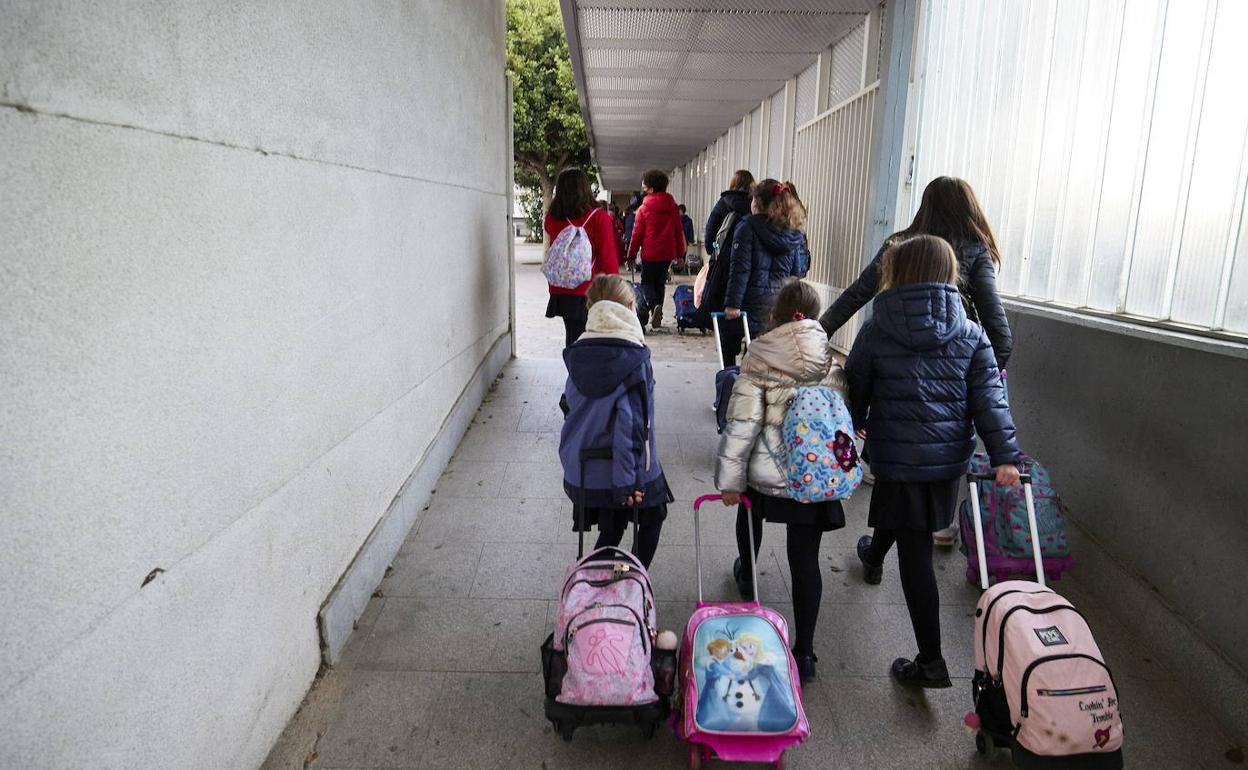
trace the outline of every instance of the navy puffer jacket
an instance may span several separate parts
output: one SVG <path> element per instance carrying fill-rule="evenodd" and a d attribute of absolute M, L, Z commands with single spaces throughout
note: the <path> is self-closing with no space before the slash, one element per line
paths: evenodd
<path fill-rule="evenodd" d="M 1005 368 L 1012 352 L 1012 334 L 996 285 L 996 269 L 987 247 L 977 241 L 953 244 L 957 258 L 959 273 L 959 285 L 965 310 L 970 319 L 982 325 L 992 344 L 998 368 Z M 819 319 L 830 337 L 875 295 L 879 283 L 881 257 L 888 246 L 887 242 L 851 286 L 841 294 Z"/>
<path fill-rule="evenodd" d="M 738 220 L 747 216 L 751 213 L 751 199 L 748 191 L 738 190 L 727 190 L 722 193 L 719 200 L 712 209 L 708 217 L 704 230 L 704 247 L 708 255 L 714 256 L 716 238 L 725 218 L 734 213 L 738 216 Z M 730 237 L 725 247 L 730 251 L 732 241 Z"/>
<path fill-rule="evenodd" d="M 846 363 L 850 405 L 854 424 L 867 430 L 866 450 L 873 473 L 882 480 L 910 482 L 944 481 L 964 474 L 975 446 L 975 430 L 982 438 L 993 466 L 1020 462 L 1014 426 L 990 343 L 981 326 L 968 320 L 957 287 L 941 283 L 905 285 L 879 293 L 874 300 L 872 319 L 861 328 Z"/>
<path fill-rule="evenodd" d="M 734 307 L 746 311 L 751 333 L 756 335 L 765 329 L 778 292 L 784 279 L 799 275 L 799 267 L 802 261 L 809 265 L 807 240 L 802 230 L 777 228 L 763 215 L 752 214 L 744 219 L 737 227 L 734 235 L 724 307 Z"/>

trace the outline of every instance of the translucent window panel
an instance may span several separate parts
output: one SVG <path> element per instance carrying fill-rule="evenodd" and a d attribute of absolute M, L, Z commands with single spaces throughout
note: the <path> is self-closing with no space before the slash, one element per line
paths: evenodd
<path fill-rule="evenodd" d="M 1076 119 L 1076 95 L 1080 84 L 1088 8 L 1086 2 L 1065 2 L 1056 6 L 1043 118 L 1039 126 L 1040 155 L 1034 194 L 1029 259 L 1022 295 L 1042 300 L 1051 299 L 1049 292 L 1050 275 L 1057 260 L 1057 245 L 1061 234 L 1063 202 L 1066 194 Z"/>
<path fill-rule="evenodd" d="M 829 85 L 829 105 L 834 106 L 847 99 L 862 88 L 864 46 L 866 35 L 865 24 L 860 24 L 834 45 L 832 49 Z"/>
<path fill-rule="evenodd" d="M 1021 98 L 1017 84 L 1027 53 L 1025 27 L 1017 21 L 1017 7 L 998 6 L 1000 17 L 995 33 L 999 42 L 990 65 L 996 74 L 991 86 L 989 117 L 982 152 L 988 159 L 986 179 L 977 194 L 999 238 L 1007 232 L 1005 214 L 1008 202 L 1015 198 L 1014 179 L 1016 142 L 1014 141 Z M 1015 256 L 1005 249 L 1006 244 L 1001 240 L 1002 260 L 1009 261 Z"/>
<path fill-rule="evenodd" d="M 1094 236 L 1086 306 L 1106 311 L 1116 310 L 1117 293 L 1134 210 L 1134 196 L 1146 129 L 1149 82 L 1158 24 L 1164 11 L 1156 0 L 1131 0 L 1130 12 L 1124 14 L 1116 68 L 1097 222 Z"/>
<path fill-rule="evenodd" d="M 1238 235 L 1237 248 L 1230 277 L 1224 323 L 1222 327 L 1228 331 L 1244 334 L 1248 334 L 1248 206 L 1240 214 L 1240 227 Z"/>
<path fill-rule="evenodd" d="M 1200 84 L 1198 79 L 1206 3 L 1190 0 L 1177 12 L 1167 14 L 1163 45 L 1149 132 L 1148 158 L 1141 192 L 1125 311 L 1150 318 L 1163 314 L 1164 289 L 1169 270 L 1172 241 L 1178 234 L 1184 168 L 1190 161 L 1187 156 L 1188 134 L 1195 129 L 1192 112 Z"/>
<path fill-rule="evenodd" d="M 800 126 L 815 117 L 817 106 L 818 63 L 808 67 L 799 74 L 797 79 L 795 125 Z"/>
<path fill-rule="evenodd" d="M 1087 7 L 1087 25 L 1080 72 L 1078 76 L 1070 160 L 1068 167 L 1061 228 L 1050 277 L 1049 296 L 1054 302 L 1074 306 L 1082 305 L 1086 292 L 1091 254 L 1091 239 L 1098 206 L 1110 112 L 1118 35 L 1121 31 L 1123 3 L 1097 3 Z"/>
<path fill-rule="evenodd" d="M 1173 320 L 1204 326 L 1212 326 L 1228 244 L 1235 233 L 1239 217 L 1237 195 L 1244 166 L 1244 137 L 1248 135 L 1248 98 L 1226 96 L 1242 92 L 1243 69 L 1248 61 L 1243 48 L 1243 31 L 1248 29 L 1248 3 L 1224 3 L 1218 5 L 1207 74 L 1206 95 L 1200 117 L 1190 190 L 1185 206 L 1186 214 L 1170 316 Z"/>
<path fill-rule="evenodd" d="M 752 171 L 757 171 L 759 167 L 761 157 L 760 146 L 762 134 L 762 110 L 760 106 L 752 112 L 750 118 L 750 138 L 749 142 L 750 152 L 750 156 L 748 160 L 744 165 Z"/>
<path fill-rule="evenodd" d="M 762 176 L 777 178 L 781 175 L 783 160 L 782 156 L 784 137 L 785 89 L 781 89 L 771 99 L 767 166 Z"/>

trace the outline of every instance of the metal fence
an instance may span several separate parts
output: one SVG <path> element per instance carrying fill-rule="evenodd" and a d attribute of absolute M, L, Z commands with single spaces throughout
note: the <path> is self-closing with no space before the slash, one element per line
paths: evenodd
<path fill-rule="evenodd" d="M 820 285 L 825 301 L 836 297 L 857 277 L 863 266 L 864 242 L 868 212 L 873 137 L 879 86 L 876 82 L 796 130 L 793 181 L 808 210 L 807 234 L 812 255 L 812 265 L 807 280 Z M 857 331 L 857 320 L 853 320 L 839 330 L 832 340 L 837 347 L 847 351 Z"/>

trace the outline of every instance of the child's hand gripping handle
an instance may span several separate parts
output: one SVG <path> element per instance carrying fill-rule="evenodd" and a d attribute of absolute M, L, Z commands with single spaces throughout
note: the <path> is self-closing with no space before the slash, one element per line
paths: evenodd
<path fill-rule="evenodd" d="M 700 556 L 700 532 L 699 509 L 706 502 L 723 500 L 721 494 L 708 494 L 698 497 L 693 503 L 695 535 L 695 559 L 697 576 L 698 596 L 698 605 L 703 604 L 703 586 Z M 758 580 L 752 520 L 748 526 L 750 551 L 751 556 L 750 563 L 754 589 L 754 603 L 759 604 L 758 589 Z M 749 513 L 752 508 L 752 503 L 746 495 L 742 494 L 739 499 Z"/>
<path fill-rule="evenodd" d="M 983 482 L 996 483 L 995 473 L 967 473 L 969 488 L 968 497 L 970 501 L 976 540 L 976 551 L 980 576 L 981 588 L 986 591 L 989 586 L 986 551 L 984 537 L 984 528 L 979 501 L 979 484 Z M 1036 582 L 1042 586 L 1046 585 L 1040 546 L 1040 542 L 1030 473 L 1024 472 L 1019 474 L 1019 482 L 1023 485 L 1036 574 Z"/>

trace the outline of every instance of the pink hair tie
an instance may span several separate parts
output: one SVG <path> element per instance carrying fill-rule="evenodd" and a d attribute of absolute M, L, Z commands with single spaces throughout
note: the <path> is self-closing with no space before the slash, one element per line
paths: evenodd
<path fill-rule="evenodd" d="M 806 320 L 806 316 L 799 311 L 794 313 L 793 318 L 794 321 L 799 321 Z"/>
<path fill-rule="evenodd" d="M 784 183 L 779 183 L 774 186 L 773 191 L 773 195 L 778 196 L 785 192 L 789 192 L 790 190 L 789 186 Z"/>

